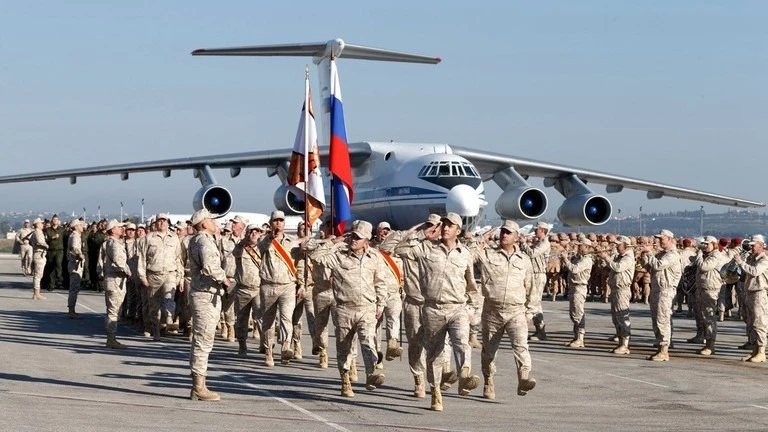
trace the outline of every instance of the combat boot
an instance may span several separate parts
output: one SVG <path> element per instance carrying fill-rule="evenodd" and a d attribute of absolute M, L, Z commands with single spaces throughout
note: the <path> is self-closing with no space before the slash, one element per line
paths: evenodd
<path fill-rule="evenodd" d="M 297 359 L 298 360 L 303 358 L 303 354 L 300 340 L 294 339 L 292 344 L 293 346 L 293 359 Z"/>
<path fill-rule="evenodd" d="M 384 374 L 368 374 L 366 381 L 366 389 L 370 391 L 374 390 L 382 385 L 383 385 L 385 376 Z"/>
<path fill-rule="evenodd" d="M 697 353 L 701 355 L 708 356 L 714 354 L 715 351 L 714 346 L 714 339 L 709 339 L 707 340 L 706 341 L 706 345 L 697 352 Z"/>
<path fill-rule="evenodd" d="M 629 341 L 629 337 L 623 337 L 620 339 L 620 343 L 612 352 L 615 354 L 622 355 L 626 355 L 630 354 L 630 351 L 628 347 Z"/>
<path fill-rule="evenodd" d="M 719 313 L 718 318 L 718 322 L 723 322 L 724 320 L 725 313 L 724 310 L 721 310 Z"/>
<path fill-rule="evenodd" d="M 401 356 L 403 352 L 403 347 L 398 346 L 396 338 L 390 338 L 387 343 L 386 360 L 391 361 Z"/>
<path fill-rule="evenodd" d="M 760 346 L 756 347 L 756 353 L 747 361 L 756 363 L 761 362 L 766 362 L 765 346 Z"/>
<path fill-rule="evenodd" d="M 70 307 L 69 309 L 68 307 L 68 318 L 71 319 L 80 319 L 81 317 L 75 312 L 75 308 L 74 307 Z"/>
<path fill-rule="evenodd" d="M 521 396 L 525 396 L 529 391 L 535 388 L 536 383 L 535 379 L 534 379 L 529 376 L 530 372 L 527 370 L 520 370 L 518 373 L 518 381 L 517 394 Z"/>
<path fill-rule="evenodd" d="M 414 397 L 419 398 L 425 398 L 425 384 L 423 375 L 414 375 Z"/>
<path fill-rule="evenodd" d="M 444 371 L 442 375 L 440 388 L 442 391 L 446 391 L 454 384 L 460 379 L 455 371 L 451 370 L 452 371 Z"/>
<path fill-rule="evenodd" d="M 689 343 L 694 343 L 699 344 L 704 343 L 704 338 L 699 335 L 698 334 L 692 338 L 687 339 L 686 342 Z"/>
<path fill-rule="evenodd" d="M 273 352 L 272 347 L 264 347 L 265 351 L 264 353 L 265 355 L 265 366 L 270 368 L 274 367 L 274 365 Z"/>
<path fill-rule="evenodd" d="M 580 333 L 576 335 L 575 339 L 568 343 L 566 345 L 573 348 L 583 348 L 584 346 L 584 334 Z"/>
<path fill-rule="evenodd" d="M 238 353 L 238 357 L 242 358 L 246 358 L 247 356 L 247 343 L 245 339 L 243 339 L 238 341 L 239 345 Z"/>
<path fill-rule="evenodd" d="M 668 346 L 669 345 L 660 345 L 658 351 L 654 354 L 649 357 L 648 360 L 660 362 L 665 361 L 669 361 Z"/>
<path fill-rule="evenodd" d="M 39 289 L 35 289 L 33 292 L 33 296 L 32 299 L 35 300 L 46 300 L 46 297 L 42 296 Z"/>
<path fill-rule="evenodd" d="M 351 398 L 355 396 L 348 371 L 345 371 L 341 373 L 342 383 L 341 396 Z"/>
<path fill-rule="evenodd" d="M 356 365 L 356 361 L 354 358 L 350 363 L 349 374 L 349 378 L 351 382 L 358 382 L 358 374 Z"/>
<path fill-rule="evenodd" d="M 482 347 L 482 345 L 478 339 L 476 333 L 470 333 L 469 338 L 469 343 L 470 347 L 474 349 L 478 349 Z"/>
<path fill-rule="evenodd" d="M 281 364 L 285 365 L 290 363 L 290 362 L 294 357 L 294 353 L 289 347 L 288 349 L 282 350 L 281 353 Z"/>
<path fill-rule="evenodd" d="M 470 391 L 474 389 L 478 386 L 479 382 L 479 377 L 475 375 L 470 375 L 470 370 L 467 366 L 461 369 L 459 381 L 458 391 L 459 395 L 465 396 L 469 395 Z"/>
<path fill-rule="evenodd" d="M 127 347 L 118 341 L 117 342 L 116 336 L 113 334 L 108 334 L 107 336 L 106 347 L 113 349 L 124 349 Z"/>
<path fill-rule="evenodd" d="M 483 397 L 490 400 L 494 400 L 495 398 L 495 392 L 493 379 L 492 377 L 486 376 L 484 381 L 485 381 L 483 392 Z"/>
<path fill-rule="evenodd" d="M 320 349 L 319 356 L 319 367 L 323 369 L 324 369 L 328 367 L 328 358 L 327 351 L 324 349 Z"/>
<path fill-rule="evenodd" d="M 207 389 L 206 384 L 206 377 L 204 376 L 194 374 L 192 375 L 193 381 L 193 387 L 191 391 L 190 398 L 191 400 L 212 401 L 219 401 L 220 397 L 218 393 L 213 392 Z"/>
<path fill-rule="evenodd" d="M 441 390 L 436 387 L 431 387 L 431 411 L 442 412 L 443 410 Z"/>
<path fill-rule="evenodd" d="M 383 369 L 384 367 L 383 363 L 384 359 L 384 355 L 382 352 L 378 351 L 377 354 L 377 361 L 375 365 L 375 369 Z"/>
<path fill-rule="evenodd" d="M 229 324 L 226 325 L 227 333 L 226 340 L 229 342 L 235 342 L 235 335 L 234 326 Z"/>
<path fill-rule="evenodd" d="M 547 339 L 545 328 L 547 326 L 537 324 L 536 326 L 535 324 L 536 330 L 534 334 L 529 336 L 528 339 L 532 341 L 542 341 Z"/>
<path fill-rule="evenodd" d="M 738 347 L 738 349 L 743 350 L 753 350 L 754 348 L 754 344 L 753 344 L 749 341 L 746 342 Z"/>
<path fill-rule="evenodd" d="M 609 338 L 609 341 L 614 342 L 619 342 L 620 340 L 619 335 L 617 334 L 615 334 Z"/>

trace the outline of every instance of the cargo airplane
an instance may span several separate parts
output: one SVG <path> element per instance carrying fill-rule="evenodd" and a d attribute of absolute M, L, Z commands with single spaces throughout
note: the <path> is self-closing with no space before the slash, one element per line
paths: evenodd
<path fill-rule="evenodd" d="M 527 181 L 530 176 L 544 178 L 544 187 L 552 187 L 565 198 L 557 213 L 561 222 L 567 226 L 600 225 L 610 220 L 612 209 L 610 201 L 589 187 L 594 184 L 605 185 L 607 194 L 629 189 L 646 191 L 649 199 L 672 197 L 738 207 L 765 207 L 764 203 L 596 171 L 445 144 L 393 142 L 360 142 L 349 144 L 354 186 L 353 217 L 375 222 L 387 220 L 396 228 L 406 228 L 425 220 L 429 213 L 457 212 L 469 227 L 475 226 L 486 205 L 483 183 L 493 180 L 503 191 L 495 204 L 495 212 L 505 219 L 530 220 L 539 218 L 547 209 L 548 198 L 542 190 L 531 186 Z M 288 214 L 303 214 L 303 201 L 289 191 L 286 185 L 288 163 L 293 149 L 281 149 L 141 162 L 5 176 L 0 177 L 0 183 L 22 182 L 68 178 L 73 185 L 78 177 L 116 174 L 126 181 L 131 173 L 158 171 L 168 178 L 174 170 L 192 170 L 202 185 L 193 198 L 193 209 L 207 208 L 215 213 L 226 214 L 232 207 L 233 197 L 227 189 L 217 183 L 213 174 L 213 169 L 228 169 L 231 177 L 237 177 L 243 168 L 266 168 L 269 176 L 278 176 L 282 183 L 274 193 L 274 206 Z M 270 45 L 196 50 L 191 54 L 201 56 L 309 56 L 318 67 L 323 106 L 321 112 L 321 166 L 327 166 L 329 136 L 331 60 L 341 58 L 431 64 L 440 63 L 439 58 L 404 53 L 350 44 L 336 39 L 320 43 Z"/>

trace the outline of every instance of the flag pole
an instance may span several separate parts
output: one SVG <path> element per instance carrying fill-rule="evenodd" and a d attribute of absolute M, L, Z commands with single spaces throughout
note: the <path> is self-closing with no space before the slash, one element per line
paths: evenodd
<path fill-rule="evenodd" d="M 329 145 L 329 172 L 330 180 L 329 184 L 330 188 L 330 207 L 331 211 L 330 215 L 331 227 L 331 233 L 335 235 L 336 229 L 335 204 L 335 198 L 334 187 L 333 183 L 334 177 L 333 173 L 330 170 L 330 149 L 332 137 L 331 134 L 332 122 L 328 122 L 329 129 L 327 132 L 329 139 L 328 143 Z M 334 54 L 332 48 L 331 51 L 330 58 L 331 66 L 334 61 Z M 331 100 L 329 97 L 329 111 L 331 108 L 330 106 Z M 331 81 L 330 85 L 334 85 Z M 330 94 L 330 88 L 329 91 Z"/>
<path fill-rule="evenodd" d="M 309 104 L 309 67 L 307 63 L 305 66 L 305 96 L 303 117 L 304 139 L 303 177 L 304 181 L 304 195 L 305 213 L 304 217 L 305 227 L 305 232 L 309 226 L 308 203 L 308 194 L 307 190 L 309 186 L 309 150 L 310 142 L 309 144 L 308 122 L 310 109 Z M 303 238 L 304 233 L 300 233 Z"/>

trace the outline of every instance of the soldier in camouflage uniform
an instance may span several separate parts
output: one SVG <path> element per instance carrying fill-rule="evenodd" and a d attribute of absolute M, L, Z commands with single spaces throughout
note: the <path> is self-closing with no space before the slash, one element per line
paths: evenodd
<path fill-rule="evenodd" d="M 569 312 L 573 327 L 574 339 L 565 345 L 570 347 L 579 348 L 584 348 L 585 322 L 585 315 L 584 306 L 587 294 L 587 285 L 593 266 L 593 262 L 590 250 L 592 246 L 592 242 L 586 238 L 576 241 L 578 247 L 577 254 L 568 260 L 565 255 L 561 255 L 561 261 L 562 267 L 568 270 L 568 284 Z"/>
<path fill-rule="evenodd" d="M 189 242 L 188 261 L 192 278 L 189 297 L 192 314 L 193 329 L 190 351 L 190 366 L 193 382 L 193 387 L 190 394 L 191 400 L 218 401 L 221 396 L 207 389 L 206 383 L 208 359 L 214 343 L 217 323 L 221 312 L 222 296 L 230 282 L 221 266 L 221 256 L 214 237 L 218 230 L 218 226 L 213 220 L 214 216 L 203 208 L 192 215 L 191 222 L 198 232 Z"/>
<path fill-rule="evenodd" d="M 43 220 L 37 217 L 33 222 L 34 231 L 33 232 L 30 243 L 33 249 L 32 258 L 33 292 L 33 300 L 44 300 L 46 298 L 40 294 L 41 288 L 41 282 L 44 275 L 44 269 L 46 265 L 46 254 L 48 249 L 48 245 L 45 240 L 45 236 L 42 229 L 43 225 Z"/>
<path fill-rule="evenodd" d="M 635 268 L 635 257 L 633 248 L 630 238 L 620 235 L 615 241 L 617 246 L 616 253 L 611 256 L 607 251 L 601 252 L 600 257 L 605 263 L 610 272 L 608 282 L 610 289 L 610 296 L 612 320 L 615 328 L 615 337 L 619 344 L 610 352 L 623 355 L 630 354 L 629 343 L 631 334 L 630 311 L 631 288 L 632 278 Z"/>
<path fill-rule="evenodd" d="M 532 366 L 527 340 L 528 330 L 526 314 L 526 293 L 531 292 L 534 274 L 530 257 L 517 248 L 519 226 L 514 221 L 506 220 L 500 230 L 500 238 L 498 246 L 484 247 L 482 242 L 473 251 L 473 256 L 476 263 L 480 264 L 482 291 L 485 298 L 482 315 L 482 351 L 481 355 L 482 369 L 485 381 L 483 396 L 488 399 L 496 399 L 493 378 L 496 369 L 494 360 L 505 331 L 511 339 L 518 376 L 518 395 L 524 396 L 535 387 L 536 381 L 529 376 Z"/>
<path fill-rule="evenodd" d="M 536 332 L 531 336 L 530 340 L 546 340 L 546 336 L 543 309 L 541 303 L 543 293 L 547 280 L 547 264 L 551 248 L 547 234 L 549 230 L 549 225 L 543 222 L 537 222 L 535 229 L 535 240 L 532 246 L 522 243 L 520 249 L 530 257 L 533 265 L 533 276 L 531 290 L 527 295 L 526 307 L 528 316 L 535 326 Z"/>
<path fill-rule="evenodd" d="M 124 345 L 117 341 L 116 336 L 118 320 L 118 314 L 125 298 L 126 279 L 132 276 L 127 260 L 125 245 L 122 239 L 124 224 L 113 219 L 107 224 L 106 229 L 109 235 L 104 244 L 104 252 L 103 269 L 105 285 L 106 318 L 105 322 L 107 337 L 106 347 L 116 349 L 124 349 Z"/>
<path fill-rule="evenodd" d="M 30 220 L 25 220 L 22 227 L 17 234 L 15 240 L 19 247 L 21 262 L 22 273 L 26 276 L 32 275 L 32 271 L 31 267 L 32 263 L 32 252 L 33 250 L 30 241 L 34 230 L 30 225 Z"/>
<path fill-rule="evenodd" d="M 335 310 L 337 362 L 342 381 L 341 396 L 354 397 L 349 374 L 352 348 L 356 334 L 359 339 L 366 372 L 366 389 L 374 390 L 383 384 L 385 375 L 374 373 L 377 360 L 375 322 L 382 316 L 387 296 L 386 286 L 383 276 L 388 270 L 378 252 L 369 246 L 372 233 L 372 225 L 365 221 L 355 221 L 352 232 L 348 236 L 335 238 L 333 242 L 321 244 L 315 239 L 307 241 L 303 246 L 304 250 L 310 252 L 310 259 L 316 263 L 322 265 L 332 272 L 333 290 L 336 306 Z"/>
<path fill-rule="evenodd" d="M 479 295 L 473 273 L 473 260 L 471 252 L 457 240 L 462 224 L 461 216 L 450 211 L 447 216 L 443 217 L 440 225 L 431 228 L 423 233 L 423 239 L 419 236 L 415 229 L 399 243 L 394 253 L 404 259 L 418 260 L 422 270 L 422 291 L 425 301 L 422 313 L 422 321 L 427 361 L 427 378 L 431 386 L 432 397 L 431 410 L 442 411 L 441 379 L 445 361 L 443 354 L 447 333 L 453 348 L 455 360 L 459 371 L 459 395 L 467 395 L 479 384 L 479 377 L 471 374 L 471 349 L 469 345 L 469 318 L 474 312 L 475 305 L 479 303 Z"/>
<path fill-rule="evenodd" d="M 81 280 L 83 273 L 83 262 L 85 262 L 85 256 L 82 250 L 82 234 L 84 227 L 84 222 L 77 219 L 71 222 L 70 226 L 73 230 L 68 239 L 68 244 L 67 251 L 69 255 L 68 263 L 69 281 L 68 312 L 69 319 L 77 319 L 78 315 L 75 311 L 78 295 L 81 288 Z"/>
<path fill-rule="evenodd" d="M 237 286 L 234 292 L 235 300 L 235 308 L 237 315 L 235 327 L 235 335 L 239 343 L 238 356 L 243 357 L 247 356 L 248 323 L 251 316 L 255 314 L 253 334 L 259 334 L 259 340 L 263 339 L 261 335 L 262 316 L 261 302 L 259 290 L 261 282 L 259 275 L 261 262 L 261 257 L 257 248 L 258 242 L 262 235 L 261 227 L 257 224 L 252 224 L 247 226 L 245 238 L 238 244 L 233 252 L 236 262 L 236 268 L 235 279 Z"/>

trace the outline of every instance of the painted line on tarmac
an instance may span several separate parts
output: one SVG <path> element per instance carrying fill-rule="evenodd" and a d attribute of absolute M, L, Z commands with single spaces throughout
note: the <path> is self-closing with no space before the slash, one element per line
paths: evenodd
<path fill-rule="evenodd" d="M 86 309 L 94 313 L 102 313 L 100 312 L 95 310 L 86 305 L 82 302 L 78 302 L 77 305 L 78 306 Z M 67 298 L 69 297 L 59 293 L 53 293 L 56 295 L 65 299 L 69 299 Z"/>
<path fill-rule="evenodd" d="M 265 394 L 277 401 L 295 410 L 329 426 L 337 430 L 345 432 L 351 432 L 351 431 L 335 423 L 333 423 L 323 417 L 301 407 L 287 400 L 277 396 L 274 396 L 271 392 L 256 385 L 248 382 L 236 375 L 229 375 L 234 379 L 245 385 Z M 219 370 L 216 368 L 208 367 L 210 369 Z"/>
<path fill-rule="evenodd" d="M 750 404 L 749 406 L 761 409 L 768 410 L 768 407 L 758 405 Z"/>
<path fill-rule="evenodd" d="M 664 385 L 650 382 L 632 378 L 617 375 L 611 374 L 605 374 L 609 376 L 618 378 L 637 382 L 647 384 L 653 386 L 665 388 L 669 388 L 669 386 Z"/>

